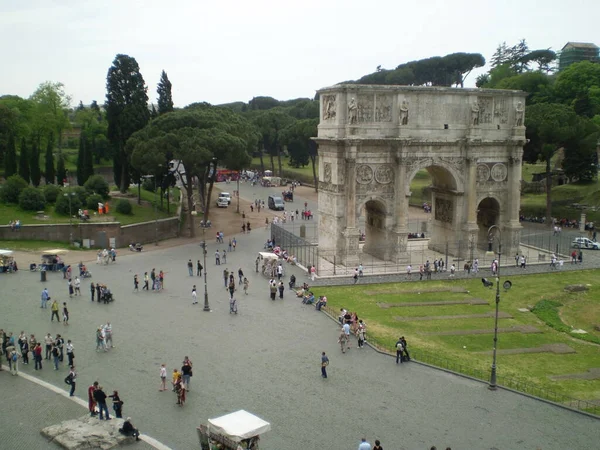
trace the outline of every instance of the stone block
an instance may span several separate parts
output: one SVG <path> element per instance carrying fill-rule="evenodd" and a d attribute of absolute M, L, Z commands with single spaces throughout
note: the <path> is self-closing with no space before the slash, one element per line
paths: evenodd
<path fill-rule="evenodd" d="M 41 434 L 61 447 L 70 450 L 95 449 L 107 450 L 116 448 L 135 441 L 135 438 L 122 435 L 118 430 L 123 424 L 123 419 L 113 419 L 109 421 L 99 420 L 98 418 L 85 415 L 77 419 L 65 421 L 58 424 L 49 426 L 41 430 Z"/>

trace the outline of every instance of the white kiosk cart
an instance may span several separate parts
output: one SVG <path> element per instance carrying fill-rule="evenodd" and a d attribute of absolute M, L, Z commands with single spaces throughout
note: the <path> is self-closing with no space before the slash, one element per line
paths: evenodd
<path fill-rule="evenodd" d="M 201 425 L 197 428 L 202 450 L 259 450 L 259 445 L 260 435 L 270 430 L 271 427 L 269 423 L 254 415 L 244 410 L 240 410 L 214 419 L 209 419 L 207 426 Z"/>

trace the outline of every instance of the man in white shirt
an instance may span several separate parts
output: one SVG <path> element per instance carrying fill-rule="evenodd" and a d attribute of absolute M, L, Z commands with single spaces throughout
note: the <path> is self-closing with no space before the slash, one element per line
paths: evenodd
<path fill-rule="evenodd" d="M 367 442 L 365 438 L 362 438 L 361 443 L 358 448 L 358 450 L 371 450 L 371 445 Z"/>

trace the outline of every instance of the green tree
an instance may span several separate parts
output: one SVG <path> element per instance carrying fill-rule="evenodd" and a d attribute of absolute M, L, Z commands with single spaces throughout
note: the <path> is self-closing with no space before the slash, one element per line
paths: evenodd
<path fill-rule="evenodd" d="M 126 192 L 130 183 L 130 164 L 125 146 L 130 136 L 135 132 L 144 128 L 149 121 L 150 115 L 147 105 L 148 101 L 147 89 L 136 59 L 127 55 L 118 54 L 108 72 L 106 86 L 107 90 L 105 107 L 108 124 L 108 138 L 114 150 L 113 168 L 116 183 L 122 193 Z"/>
<path fill-rule="evenodd" d="M 56 174 L 57 184 L 61 186 L 64 184 L 64 180 L 66 179 L 67 175 L 67 174 L 65 166 L 64 157 L 59 147 L 57 158 Z"/>
<path fill-rule="evenodd" d="M 52 133 L 48 138 L 45 156 L 45 180 L 46 184 L 53 184 L 55 181 L 55 171 L 53 149 L 54 143 L 54 139 Z"/>
<path fill-rule="evenodd" d="M 558 101 L 573 106 L 579 114 L 584 115 L 591 118 L 600 113 L 600 64 L 594 63 L 587 61 L 583 61 L 569 66 L 558 74 L 556 80 L 554 88 L 555 95 Z"/>
<path fill-rule="evenodd" d="M 79 139 L 77 163 L 76 173 L 77 177 L 77 184 L 82 187 L 85 182 L 84 178 L 85 150 L 85 141 L 83 133 L 81 133 Z"/>
<path fill-rule="evenodd" d="M 100 175 L 93 175 L 86 180 L 84 187 L 88 194 L 97 194 L 101 196 L 106 201 L 109 197 L 109 186 L 105 179 Z"/>
<path fill-rule="evenodd" d="M 310 159 L 310 149 L 311 137 L 317 136 L 317 131 L 318 119 L 308 119 L 297 121 L 291 124 L 282 131 L 282 141 L 287 147 L 290 158 L 290 164 L 294 167 L 299 167 L 307 165 Z"/>
<path fill-rule="evenodd" d="M 4 162 L 5 172 L 5 179 L 17 173 L 17 158 L 16 151 L 15 136 L 11 133 L 8 138 L 6 154 Z"/>
<path fill-rule="evenodd" d="M 151 122 L 143 129 L 133 135 L 127 145 L 127 150 L 131 157 L 131 163 L 142 173 L 156 175 L 164 173 L 166 168 L 163 164 L 171 158 L 179 162 L 177 170 L 186 193 L 188 215 L 187 219 L 191 236 L 195 236 L 194 217 L 194 200 L 193 183 L 196 178 L 200 179 L 199 188 L 203 189 L 208 178 L 211 164 L 232 167 L 240 161 L 247 163 L 251 160 L 248 152 L 255 148 L 258 136 L 254 127 L 246 120 L 229 109 L 216 107 L 204 104 L 199 104 L 182 110 L 160 116 Z M 205 199 L 210 197 L 212 183 L 208 191 L 200 197 Z M 206 206 L 203 217 L 208 218 L 209 202 L 205 202 Z"/>
<path fill-rule="evenodd" d="M 527 92 L 528 94 L 526 101 L 527 105 L 545 101 L 548 94 L 551 89 L 551 77 L 544 73 L 540 72 L 527 72 L 509 77 L 500 80 L 494 87 L 498 89 L 521 90 Z"/>
<path fill-rule="evenodd" d="M 160 115 L 174 111 L 174 106 L 172 98 L 172 85 L 168 78 L 167 73 L 163 70 L 161 74 L 160 80 L 157 86 L 158 100 L 158 114 Z"/>
<path fill-rule="evenodd" d="M 41 179 L 41 172 L 39 163 L 40 155 L 38 143 L 38 140 L 34 138 L 32 141 L 31 154 L 29 158 L 30 168 L 30 176 L 33 186 L 37 188 L 39 186 Z"/>
<path fill-rule="evenodd" d="M 271 169 L 275 173 L 274 156 L 277 156 L 278 162 L 279 175 L 281 176 L 282 172 L 281 157 L 281 151 L 283 144 L 281 141 L 281 134 L 285 128 L 294 122 L 294 118 L 290 116 L 281 108 L 274 108 L 257 114 L 252 120 L 260 132 L 262 139 L 262 147 L 266 150 L 270 157 Z"/>
<path fill-rule="evenodd" d="M 18 173 L 28 184 L 30 180 L 29 153 L 27 148 L 25 136 L 21 140 L 20 152 L 19 157 L 19 162 Z"/>
<path fill-rule="evenodd" d="M 44 210 L 46 201 L 45 200 L 43 191 L 39 189 L 32 187 L 26 187 L 20 192 L 19 197 L 19 205 L 23 210 L 28 211 L 35 211 Z"/>
<path fill-rule="evenodd" d="M 68 112 L 72 98 L 65 93 L 63 84 L 58 82 L 45 82 L 40 84 L 30 98 L 34 103 L 36 107 L 35 119 L 33 127 L 36 134 L 42 136 L 48 136 L 51 132 L 58 136 L 59 148 L 62 144 L 62 139 L 63 131 L 71 126 L 68 117 Z"/>
<path fill-rule="evenodd" d="M 530 160 L 532 155 L 537 154 L 537 159 L 546 163 L 546 215 L 547 223 L 552 226 L 551 214 L 552 210 L 551 192 L 552 182 L 551 159 L 558 150 L 571 140 L 577 131 L 577 117 L 573 109 L 565 105 L 544 103 L 530 106 L 527 111 L 526 120 L 526 133 L 529 140 L 525 147 L 525 154 L 529 154 Z"/>

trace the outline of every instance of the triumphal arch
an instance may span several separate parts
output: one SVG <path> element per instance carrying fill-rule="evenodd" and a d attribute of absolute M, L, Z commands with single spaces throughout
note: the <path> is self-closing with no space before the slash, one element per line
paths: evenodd
<path fill-rule="evenodd" d="M 338 263 L 350 266 L 358 263 L 361 251 L 384 260 L 399 262 L 405 260 L 410 248 L 407 222 L 411 180 L 419 170 L 426 169 L 433 178 L 430 227 L 428 231 L 429 247 L 440 251 L 450 243 L 463 242 L 458 246 L 450 246 L 459 257 L 468 260 L 473 250 L 487 247 L 489 226 L 496 225 L 501 230 L 502 252 L 514 254 L 519 248 L 521 226 L 519 222 L 521 168 L 523 147 L 525 143 L 524 108 L 526 93 L 519 91 L 400 86 L 385 86 L 342 84 L 320 90 L 320 121 L 317 139 L 319 158 L 319 247 L 336 253 Z M 360 251 L 358 218 L 364 214 L 366 242 Z"/>

